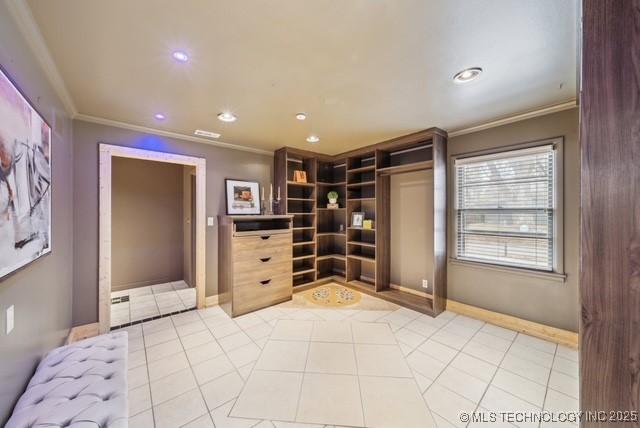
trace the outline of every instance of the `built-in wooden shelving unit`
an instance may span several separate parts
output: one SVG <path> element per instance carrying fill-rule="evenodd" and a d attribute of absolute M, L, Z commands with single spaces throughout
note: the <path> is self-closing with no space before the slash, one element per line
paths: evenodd
<path fill-rule="evenodd" d="M 445 309 L 446 295 L 446 133 L 436 127 L 428 130 L 365 147 L 335 156 L 330 156 L 287 147 L 278 150 L 275 155 L 275 180 L 278 186 L 285 189 L 286 204 L 280 204 L 280 214 L 294 214 L 293 231 L 294 235 L 293 276 L 294 292 L 329 281 L 336 281 L 364 292 L 424 313 L 436 315 Z M 434 221 L 428 226 L 433 228 L 434 250 L 432 292 L 421 296 L 390 287 L 390 179 L 391 175 L 428 169 L 433 170 L 434 196 Z M 354 212 L 363 212 L 366 219 L 374 221 L 372 229 L 351 226 L 351 217 Z M 339 209 L 327 209 L 327 195 L 332 190 L 339 194 Z M 293 183 L 293 170 L 305 170 L 309 183 Z"/>

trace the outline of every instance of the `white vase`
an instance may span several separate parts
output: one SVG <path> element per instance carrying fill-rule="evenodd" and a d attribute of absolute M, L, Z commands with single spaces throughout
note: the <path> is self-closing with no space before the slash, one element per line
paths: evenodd
<path fill-rule="evenodd" d="M 337 203 L 337 199 L 329 199 L 330 204 L 335 204 Z"/>

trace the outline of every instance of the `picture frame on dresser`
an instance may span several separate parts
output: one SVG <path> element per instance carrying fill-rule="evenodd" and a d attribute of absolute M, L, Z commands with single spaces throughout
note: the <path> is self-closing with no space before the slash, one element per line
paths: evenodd
<path fill-rule="evenodd" d="M 260 206 L 259 183 L 256 181 L 252 181 L 226 178 L 225 182 L 226 215 L 260 215 Z"/>

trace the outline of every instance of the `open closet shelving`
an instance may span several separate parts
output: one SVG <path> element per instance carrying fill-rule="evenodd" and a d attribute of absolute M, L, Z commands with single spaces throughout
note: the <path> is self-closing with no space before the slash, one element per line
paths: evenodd
<path fill-rule="evenodd" d="M 363 292 L 430 315 L 436 315 L 444 310 L 446 302 L 446 151 L 447 133 L 437 127 L 334 156 L 286 147 L 275 152 L 274 169 L 276 185 L 285 190 L 279 214 L 294 214 L 293 278 L 294 291 L 305 289 L 330 281 L 335 281 Z M 430 293 L 411 293 L 390 283 L 390 244 L 391 232 L 390 203 L 391 175 L 421 170 L 433 170 L 433 224 L 427 225 L 433 229 L 433 274 Z M 373 228 L 367 229 L 351 226 L 352 212 L 364 212 L 366 219 L 373 221 Z M 334 190 L 339 194 L 338 209 L 327 209 L 327 193 Z M 305 170 L 308 183 L 297 183 L 293 181 L 294 170 Z"/>

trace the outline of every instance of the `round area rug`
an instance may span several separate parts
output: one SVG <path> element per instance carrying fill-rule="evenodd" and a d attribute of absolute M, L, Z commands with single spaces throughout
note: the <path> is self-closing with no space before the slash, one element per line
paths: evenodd
<path fill-rule="evenodd" d="M 362 297 L 360 292 L 338 285 L 324 285 L 313 289 L 305 291 L 304 294 L 305 298 L 310 302 L 321 306 L 336 307 L 352 305 L 360 301 L 361 297 Z"/>

